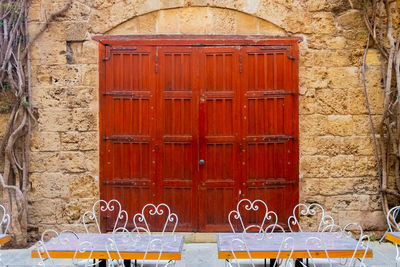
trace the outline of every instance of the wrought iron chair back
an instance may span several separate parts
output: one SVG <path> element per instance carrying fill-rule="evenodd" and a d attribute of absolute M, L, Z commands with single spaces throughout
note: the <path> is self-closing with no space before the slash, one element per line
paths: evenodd
<path fill-rule="evenodd" d="M 293 213 L 288 219 L 288 226 L 290 230 L 290 231 L 295 232 L 295 227 L 297 227 L 300 232 L 303 232 L 303 228 L 299 222 L 300 216 L 316 216 L 318 228 L 317 227 L 316 231 L 320 232 L 325 226 L 334 224 L 334 220 L 332 216 L 326 214 L 324 209 L 321 205 L 317 203 L 313 203 L 308 205 L 303 203 L 298 203 L 293 209 Z M 321 218 L 318 218 L 318 217 L 320 213 Z"/>
<path fill-rule="evenodd" d="M 178 217 L 175 213 L 171 213 L 171 211 L 168 205 L 163 203 L 157 205 L 151 204 L 146 204 L 142 209 L 141 213 L 135 214 L 133 218 L 133 222 L 135 229 L 140 229 L 139 224 L 143 224 L 146 231 L 150 233 L 152 232 L 148 222 L 149 216 L 160 216 L 160 218 L 165 215 L 165 221 L 162 221 L 162 228 L 161 235 L 163 235 L 167 229 L 169 224 L 173 225 L 171 233 L 173 235 L 176 229 L 178 222 Z"/>
<path fill-rule="evenodd" d="M 36 245 L 36 249 L 39 255 L 40 260 L 39 265 L 46 266 L 46 261 L 48 260 L 50 266 L 56 266 L 47 249 L 46 242 L 52 240 L 60 244 L 66 244 L 70 242 L 72 237 L 74 239 L 79 239 L 79 236 L 75 232 L 68 230 L 61 231 L 60 233 L 52 229 L 48 229 L 43 232 L 41 236 L 41 240 L 38 241 Z M 92 266 L 96 266 L 96 262 L 92 263 L 91 256 L 93 252 L 93 243 L 85 241 L 78 244 L 75 251 L 72 261 L 73 265 L 76 266 L 81 265 L 83 262 L 85 267 Z M 90 254 L 86 260 L 78 259 L 80 254 L 85 253 Z M 68 233 L 71 235 L 64 235 Z"/>
<path fill-rule="evenodd" d="M 117 216 L 114 224 L 113 231 L 117 228 L 120 222 L 122 222 L 123 227 L 126 227 L 128 220 L 128 215 L 126 211 L 122 209 L 120 202 L 117 200 L 113 199 L 108 202 L 104 200 L 100 200 L 96 201 L 93 205 L 92 210 L 85 212 L 82 217 L 82 221 L 85 229 L 87 233 L 89 233 L 88 226 L 89 223 L 94 222 L 96 226 L 99 234 L 101 231 L 98 216 L 99 212 L 115 212 Z"/>
<path fill-rule="evenodd" d="M 235 228 L 232 219 L 237 220 L 241 228 L 241 231 L 245 231 L 251 228 L 255 228 L 259 229 L 259 233 L 261 233 L 266 225 L 267 222 L 269 221 L 276 225 L 278 220 L 277 214 L 273 211 L 269 211 L 267 204 L 263 201 L 259 199 L 252 201 L 248 199 L 241 199 L 238 203 L 236 209 L 231 211 L 228 215 L 228 220 L 231 227 L 233 233 L 236 233 Z M 243 217 L 240 210 L 247 211 L 251 211 L 255 212 L 260 211 L 260 207 L 263 207 L 265 210 L 262 221 L 259 225 L 250 225 L 246 226 L 243 220 Z"/>
<path fill-rule="evenodd" d="M 400 212 L 400 206 L 396 206 L 392 208 L 391 208 L 388 213 L 387 216 L 388 232 L 400 231 L 400 227 L 397 218 Z M 400 252 L 399 245 L 395 243 L 396 249 L 396 262 L 399 263 L 400 263 Z M 396 228 L 394 230 L 392 226 L 393 224 Z"/>
<path fill-rule="evenodd" d="M 338 225 L 333 224 L 325 226 L 320 232 L 333 232 L 338 233 L 333 236 L 339 239 L 344 238 L 354 238 L 358 241 L 355 247 L 351 259 L 341 259 L 340 265 L 353 266 L 357 266 L 357 261 L 356 254 L 359 249 L 364 251 L 362 258 L 358 258 L 359 262 L 359 266 L 366 266 L 364 262 L 366 256 L 369 249 L 369 245 L 370 239 L 368 235 L 364 234 L 361 225 L 357 223 L 349 223 L 342 228 Z M 325 246 L 324 241 L 317 237 L 309 237 L 315 242 L 319 242 L 320 245 L 325 251 L 327 258 L 329 261 L 330 267 L 332 264 Z M 307 249 L 311 259 L 311 255 L 309 251 L 309 246 Z"/>
<path fill-rule="evenodd" d="M 0 225 L 0 233 L 3 234 L 7 234 L 11 219 L 9 214 L 7 214 L 5 207 L 2 205 L 0 205 L 0 214 L 1 218 Z"/>
<path fill-rule="evenodd" d="M 117 234 L 119 235 L 123 235 L 122 242 L 129 245 L 134 246 L 143 239 L 146 235 L 147 241 L 145 252 L 142 261 L 141 259 L 140 267 L 142 267 L 146 264 L 147 267 L 148 263 L 147 256 L 149 252 L 155 253 L 155 251 L 159 254 L 155 262 L 154 266 L 157 267 L 160 265 L 162 255 L 164 247 L 164 243 L 162 239 L 158 238 L 153 238 L 150 231 L 143 227 L 137 227 L 130 231 L 123 227 L 119 227 L 113 231 L 112 239 L 110 237 L 106 245 L 106 248 L 109 259 L 109 262 L 113 262 L 110 253 L 111 250 L 116 251 L 119 258 L 118 263 L 119 265 L 123 265 L 123 260 L 120 254 L 117 243 L 115 240 Z M 171 262 L 169 262 L 163 267 L 170 266 Z M 114 263 L 108 265 L 114 267 Z"/>
<path fill-rule="evenodd" d="M 273 267 L 278 266 L 293 266 L 294 263 L 292 257 L 294 249 L 294 239 L 291 237 L 284 237 L 281 242 L 280 246 L 275 263 L 274 262 Z M 251 226 L 246 227 L 239 237 L 232 239 L 231 244 L 231 252 L 234 258 L 236 266 L 240 267 L 239 261 L 235 252 L 242 251 L 246 252 L 251 265 L 255 267 L 255 264 L 252 258 L 251 253 L 247 245 L 246 240 L 246 234 L 250 228 L 254 227 L 254 225 L 249 225 Z M 263 229 L 258 233 L 261 235 L 256 235 L 256 238 L 268 239 L 272 238 L 272 235 L 278 230 L 283 233 L 285 233 L 284 229 L 281 225 L 277 224 L 272 224 Z M 289 257 L 281 260 L 282 253 L 289 253 Z M 233 266 L 231 262 L 227 261 L 229 266 Z"/>

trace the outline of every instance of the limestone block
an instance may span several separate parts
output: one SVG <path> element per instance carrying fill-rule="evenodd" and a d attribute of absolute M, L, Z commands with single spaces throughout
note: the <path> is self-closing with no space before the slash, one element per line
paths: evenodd
<path fill-rule="evenodd" d="M 308 196 L 309 195 L 320 195 L 320 191 L 321 187 L 320 182 L 321 179 L 315 178 L 302 178 L 304 179 L 300 179 L 299 187 L 300 185 L 299 191 L 302 192 L 306 192 Z"/>
<path fill-rule="evenodd" d="M 365 27 L 361 11 L 356 9 L 352 9 L 347 11 L 343 14 L 337 17 L 337 22 L 341 27 L 341 28 L 346 30 L 355 29 L 364 29 Z"/>
<path fill-rule="evenodd" d="M 237 25 L 236 24 L 236 13 L 233 11 L 226 9 L 209 9 L 209 13 L 211 14 L 211 21 L 210 32 L 206 32 L 208 33 L 215 34 L 235 34 Z"/>
<path fill-rule="evenodd" d="M 116 27 L 107 32 L 107 34 L 114 35 L 123 35 L 136 34 L 138 31 L 138 18 L 134 18 L 120 24 Z"/>
<path fill-rule="evenodd" d="M 300 155 L 316 155 L 318 151 L 316 138 L 307 136 L 303 137 L 301 136 L 299 139 L 299 145 Z"/>
<path fill-rule="evenodd" d="M 341 89 L 316 89 L 316 95 L 315 99 L 316 103 L 316 112 L 320 114 L 348 114 L 348 102 L 347 100 L 348 96 L 347 90 Z"/>
<path fill-rule="evenodd" d="M 70 183 L 69 190 L 71 197 L 76 198 L 95 198 L 96 193 L 99 189 L 98 188 L 98 183 L 96 179 L 96 178 L 89 174 L 84 174 L 80 175 L 71 175 L 70 180 L 69 178 Z"/>
<path fill-rule="evenodd" d="M 299 72 L 299 86 L 302 88 L 326 88 L 328 85 L 328 73 L 327 68 L 323 67 L 300 67 Z"/>
<path fill-rule="evenodd" d="M 303 136 L 319 136 L 324 135 L 328 132 L 329 128 L 328 120 L 327 116 L 316 114 L 312 114 L 314 115 L 303 115 L 300 117 L 299 124 L 299 131 L 305 135 Z"/>
<path fill-rule="evenodd" d="M 308 178 L 317 178 L 328 177 L 329 173 L 329 161 L 330 161 L 328 156 L 318 156 L 320 155 L 313 156 L 303 155 L 300 159 L 300 172 L 303 176 L 303 179 Z"/>
<path fill-rule="evenodd" d="M 97 150 L 95 151 L 86 151 L 84 152 L 85 158 L 85 162 L 87 169 L 88 172 L 90 172 L 95 175 L 98 175 L 99 167 L 99 154 Z"/>
<path fill-rule="evenodd" d="M 366 58 L 366 63 L 367 65 L 371 65 L 380 66 L 381 63 L 380 58 L 380 54 L 379 50 L 375 49 L 369 49 Z"/>
<path fill-rule="evenodd" d="M 64 200 L 58 198 L 54 199 L 45 198 L 30 202 L 30 207 L 28 210 L 28 221 L 33 224 L 38 225 L 48 224 L 49 225 L 55 225 L 61 221 L 62 214 L 63 210 Z M 43 229 L 39 232 L 41 232 L 45 229 Z"/>
<path fill-rule="evenodd" d="M 92 150 L 97 150 L 99 146 L 98 141 L 99 143 L 98 132 L 81 132 L 79 136 L 79 150 L 83 151 Z"/>
<path fill-rule="evenodd" d="M 342 66 L 350 66 L 350 53 L 344 50 L 337 51 L 329 50 L 306 50 L 301 56 L 302 61 L 300 64 L 304 66 L 310 67 L 317 66 L 335 67 Z"/>
<path fill-rule="evenodd" d="M 308 115 L 313 114 L 316 112 L 317 104 L 315 98 L 315 96 L 300 96 L 299 99 L 299 114 L 302 115 Z"/>
<path fill-rule="evenodd" d="M 67 109 L 57 108 L 48 108 L 44 109 L 38 109 L 39 118 L 38 119 L 38 131 L 47 131 L 51 132 L 58 131 L 69 131 L 75 127 L 72 116 L 71 110 Z"/>
<path fill-rule="evenodd" d="M 316 144 L 317 154 L 319 155 L 334 156 L 338 155 L 342 153 L 343 139 L 343 138 L 335 136 L 318 136 L 314 138 Z"/>
<path fill-rule="evenodd" d="M 81 71 L 80 66 L 76 65 L 66 65 L 60 64 L 62 65 L 40 65 L 35 69 L 36 73 L 32 73 L 32 86 L 43 86 L 43 84 L 64 86 L 62 85 L 71 86 L 80 85 L 82 80 L 81 75 Z"/>
<path fill-rule="evenodd" d="M 325 179 L 320 179 L 320 192 L 319 192 L 321 195 L 330 196 L 326 199 L 331 199 L 330 197 L 333 196 L 348 194 L 353 194 L 355 193 L 354 188 L 355 184 L 359 182 L 360 178 L 323 178 Z M 332 207 L 332 202 L 330 202 L 330 203 Z"/>
<path fill-rule="evenodd" d="M 30 153 L 30 157 L 29 172 L 58 172 L 59 170 L 58 161 L 59 163 L 59 153 L 57 152 L 43 152 L 33 151 Z"/>
<path fill-rule="evenodd" d="M 371 132 L 371 128 L 369 119 L 368 115 L 353 115 L 354 131 L 354 135 L 363 135 L 370 136 Z M 373 115 L 372 118 L 375 128 L 375 132 L 377 132 L 377 128 L 381 120 L 381 115 Z"/>
<path fill-rule="evenodd" d="M 59 172 L 47 172 L 45 173 L 33 173 L 30 175 L 31 189 L 31 196 L 30 201 L 37 199 L 46 198 L 54 199 L 58 198 L 65 199 L 69 197 L 69 193 L 70 181 L 67 179 L 68 177 Z"/>
<path fill-rule="evenodd" d="M 158 18 L 158 12 L 152 12 L 154 13 L 145 14 L 147 15 L 137 17 L 137 25 L 138 33 L 145 34 L 155 34 L 157 31 L 156 27 Z"/>
<path fill-rule="evenodd" d="M 79 41 L 86 40 L 88 32 L 87 31 L 88 25 L 87 27 L 87 22 L 71 22 L 67 23 L 65 31 L 65 40 L 68 41 Z"/>
<path fill-rule="evenodd" d="M 210 21 L 210 15 L 206 8 L 195 7 L 190 8 L 186 8 L 178 10 L 179 26 L 179 32 L 183 34 L 205 34 L 208 27 L 209 29 Z"/>
<path fill-rule="evenodd" d="M 327 80 L 328 78 L 328 86 L 331 88 L 361 88 L 360 71 L 361 70 L 357 67 L 330 67 L 327 71 L 328 75 Z"/>
<path fill-rule="evenodd" d="M 84 109 L 74 109 L 72 112 L 72 120 L 75 130 L 80 131 L 84 131 L 97 130 L 97 117 L 95 113 L 92 110 L 83 108 Z"/>
<path fill-rule="evenodd" d="M 70 21 L 83 21 L 88 22 L 91 11 L 91 8 L 84 4 L 77 1 L 73 1 L 71 7 L 66 11 L 65 15 L 57 19 L 57 20 Z"/>
<path fill-rule="evenodd" d="M 326 209 L 332 211 L 337 212 L 349 210 L 365 211 L 369 211 L 369 206 L 370 196 L 368 195 L 351 194 L 351 191 L 350 194 L 344 195 L 337 195 L 328 197 L 327 196 L 325 205 Z"/>
<path fill-rule="evenodd" d="M 312 34 L 307 36 L 307 44 L 310 49 L 323 49 L 340 50 L 344 48 L 346 44 L 346 40 L 344 37 L 340 36 L 334 36 L 327 34 Z"/>
<path fill-rule="evenodd" d="M 89 107 L 92 102 L 95 102 L 96 97 L 95 94 L 97 93 L 93 87 L 62 87 L 45 86 L 41 87 L 35 87 L 32 89 L 33 97 L 33 103 L 35 107 L 40 108 L 85 108 Z"/>
<path fill-rule="evenodd" d="M 345 12 L 350 9 L 351 9 L 350 1 L 348 0 L 328 0 L 328 4 L 329 2 L 331 12 L 336 16 L 337 16 Z"/>
<path fill-rule="evenodd" d="M 329 177 L 354 177 L 375 176 L 376 174 L 375 165 L 375 161 L 373 156 L 363 156 L 343 155 L 339 155 L 330 158 Z"/>
<path fill-rule="evenodd" d="M 239 34 L 258 34 L 258 20 L 260 19 L 240 12 L 236 12 L 236 33 Z"/>
<path fill-rule="evenodd" d="M 35 131 L 32 133 L 31 140 L 31 150 L 34 151 L 59 151 L 60 149 L 60 136 L 58 132 L 43 132 Z"/>
<path fill-rule="evenodd" d="M 283 22 L 284 28 L 288 31 L 292 33 L 303 33 L 332 34 L 336 33 L 337 29 L 336 29 L 333 15 L 329 12 L 317 12 L 313 13 L 307 12 L 300 12 L 300 11 L 286 17 L 285 21 Z"/>
<path fill-rule="evenodd" d="M 159 12 L 158 23 L 158 28 L 157 32 L 160 33 L 179 33 L 179 14 L 178 10 L 174 9 L 170 10 L 162 10 Z"/>
<path fill-rule="evenodd" d="M 159 0 L 140 0 L 134 2 L 134 9 L 137 13 L 139 15 L 151 12 L 157 10 L 159 10 L 161 7 L 161 1 Z"/>
<path fill-rule="evenodd" d="M 88 31 L 93 34 L 101 34 L 105 33 L 109 31 L 114 27 L 118 25 L 124 21 L 120 19 L 114 17 L 116 16 L 111 16 L 110 10 L 108 9 L 102 9 L 100 10 L 92 9 L 92 13 L 91 11 L 88 22 Z M 119 33 L 115 33 L 113 34 L 117 34 Z"/>
<path fill-rule="evenodd" d="M 275 1 L 260 1 L 260 3 L 257 11 L 255 15 L 260 18 L 264 19 L 278 26 L 287 30 L 285 22 L 286 17 L 287 18 L 295 15 L 289 8 Z"/>
<path fill-rule="evenodd" d="M 339 219 L 338 223 L 341 225 L 345 225 L 352 222 L 358 222 L 362 226 L 363 230 L 377 230 L 386 231 L 387 227 L 387 225 L 385 217 L 382 211 L 364 212 L 366 211 L 339 211 Z"/>
<path fill-rule="evenodd" d="M 67 152 L 60 152 L 59 161 L 59 166 L 60 170 L 70 172 L 82 172 L 86 170 L 86 166 L 85 157 L 84 153 L 80 152 L 75 152 L 69 151 Z"/>
<path fill-rule="evenodd" d="M 348 137 L 343 137 L 342 152 L 343 154 L 354 155 L 358 155 L 369 156 L 374 154 L 373 150 L 372 137 L 370 136 L 352 136 Z"/>
<path fill-rule="evenodd" d="M 303 8 L 311 12 L 320 11 L 328 11 L 330 6 L 328 0 L 305 0 L 300 2 Z"/>
<path fill-rule="evenodd" d="M 364 49 L 367 41 L 367 37 L 368 35 L 367 30 L 361 29 L 363 30 L 354 29 L 356 30 L 347 30 L 342 33 L 342 37 L 346 38 L 346 44 L 345 48 L 348 49 Z"/>
<path fill-rule="evenodd" d="M 258 22 L 259 34 L 263 34 L 273 36 L 283 36 L 287 35 L 286 31 L 283 29 L 269 22 L 264 20 L 258 19 Z"/>
<path fill-rule="evenodd" d="M 87 86 L 92 86 L 97 88 L 99 84 L 99 78 L 98 65 L 96 64 L 83 64 L 82 67 L 81 72 L 82 70 L 82 85 Z"/>
<path fill-rule="evenodd" d="M 61 149 L 64 151 L 68 151 L 77 150 L 79 149 L 79 145 L 80 133 L 78 132 L 65 132 L 61 133 Z"/>
<path fill-rule="evenodd" d="M 38 41 L 33 44 L 30 52 L 31 60 L 32 65 L 39 65 L 46 64 L 44 65 L 61 64 L 66 64 L 66 56 L 65 58 L 66 48 L 65 41 L 54 39 L 50 39 L 43 41 Z"/>
<path fill-rule="evenodd" d="M 38 4 L 31 4 L 29 8 L 28 17 L 29 23 L 39 21 L 40 19 L 41 6 L 38 2 Z"/>
<path fill-rule="evenodd" d="M 95 199 L 91 198 L 81 198 L 77 199 L 71 199 L 65 204 L 62 212 L 62 216 L 64 219 L 64 223 L 78 223 L 82 222 L 82 215 L 87 211 L 91 210 L 92 206 L 95 201 Z"/>
<path fill-rule="evenodd" d="M 241 11 L 247 6 L 249 1 L 245 0 L 238 0 L 234 1 L 230 0 L 213 0 L 213 6 L 221 7 L 224 8 L 233 9 Z M 253 5 L 257 7 L 258 5 L 254 1 L 250 1 L 254 4 Z"/>

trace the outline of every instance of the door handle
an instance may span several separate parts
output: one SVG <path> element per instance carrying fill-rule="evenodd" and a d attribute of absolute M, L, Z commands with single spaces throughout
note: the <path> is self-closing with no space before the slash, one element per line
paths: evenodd
<path fill-rule="evenodd" d="M 199 161 L 199 165 L 202 165 L 200 166 L 205 165 L 205 160 L 204 159 L 200 159 Z"/>

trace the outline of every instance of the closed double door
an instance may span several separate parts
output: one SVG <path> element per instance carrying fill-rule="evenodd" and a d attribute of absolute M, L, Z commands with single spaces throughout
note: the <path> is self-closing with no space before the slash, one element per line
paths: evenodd
<path fill-rule="evenodd" d="M 199 44 L 198 39 L 191 42 L 157 40 L 149 41 L 134 41 L 128 42 L 114 42 L 100 46 L 100 186 L 101 198 L 106 199 L 117 199 L 130 214 L 138 212 L 145 203 L 167 203 L 179 218 L 178 231 L 229 231 L 228 214 L 241 198 L 261 199 L 267 202 L 269 208 L 278 213 L 283 224 L 290 215 L 291 210 L 298 201 L 298 122 L 297 77 L 297 48 L 295 40 L 287 40 L 281 43 L 250 45 L 246 43 Z M 113 219 L 104 215 L 102 221 L 103 228 L 112 228 Z M 260 220 L 259 215 L 250 215 L 245 219 L 250 222 Z"/>

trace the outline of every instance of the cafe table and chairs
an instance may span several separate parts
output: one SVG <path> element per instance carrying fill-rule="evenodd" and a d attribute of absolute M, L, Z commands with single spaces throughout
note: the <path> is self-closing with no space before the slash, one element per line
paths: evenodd
<path fill-rule="evenodd" d="M 116 261 L 126 266 L 130 266 L 131 262 L 156 260 L 156 266 L 160 266 L 159 262 L 165 261 L 170 265 L 174 264 L 176 260 L 180 260 L 184 241 L 183 236 L 174 234 L 178 221 L 177 215 L 171 212 L 168 206 L 162 203 L 158 205 L 150 204 L 145 205 L 141 213 L 135 214 L 133 217 L 134 232 L 130 232 L 130 236 L 126 236 L 127 214 L 122 208 L 117 200 L 112 200 L 108 202 L 102 201 L 96 202 L 92 210 L 85 213 L 82 219 L 85 227 L 86 233 L 73 233 L 64 231 L 63 233 L 49 240 L 42 239 L 39 245 L 42 249 L 32 251 L 32 258 L 47 258 L 90 259 L 100 266 L 106 266 L 108 261 L 109 265 Z M 109 210 L 118 212 L 112 233 L 101 233 L 97 216 L 99 213 L 95 206 L 100 206 L 100 211 L 104 211 Z M 153 234 L 150 230 L 148 216 L 160 216 L 164 215 L 165 222 L 162 233 Z M 95 233 L 89 232 L 89 221 L 95 222 Z M 173 231 L 170 233 L 165 231 L 171 222 Z M 145 229 L 141 234 L 138 229 Z M 135 226 L 139 224 L 146 227 Z"/>
<path fill-rule="evenodd" d="M 368 248 L 368 236 L 364 235 L 361 226 L 354 230 L 360 234 L 357 238 L 353 238 L 349 229 L 358 224 L 350 224 L 342 228 L 333 224 L 333 219 L 328 223 L 331 217 L 325 214 L 321 206 L 299 205 L 294 208 L 294 215 L 302 214 L 300 210 L 304 210 L 303 215 L 307 216 L 316 214 L 316 208 L 320 209 L 323 213 L 318 218 L 326 218 L 322 222 L 318 219 L 315 227 L 315 231 L 311 232 L 303 232 L 297 217 L 289 218 L 291 227 L 289 232 L 285 232 L 282 226 L 277 226 L 277 216 L 275 212 L 269 211 L 266 203 L 261 200 L 251 201 L 243 198 L 238 204 L 237 209 L 230 213 L 228 219 L 232 228 L 232 233 L 217 233 L 218 259 L 225 259 L 227 263 L 241 259 L 253 260 L 256 259 L 263 259 L 266 266 L 266 259 L 271 259 L 271 266 L 277 265 L 276 259 L 303 259 L 330 258 L 349 259 L 350 263 L 357 259 L 365 260 L 364 259 L 373 256 L 372 250 Z M 260 216 L 262 219 L 260 225 L 255 225 L 257 230 L 254 232 L 248 232 L 249 227 L 244 227 L 245 225 L 241 214 L 243 210 L 248 211 L 258 211 L 263 210 L 264 216 Z M 236 225 L 241 225 L 243 230 L 241 232 L 234 230 L 233 220 L 239 221 Z M 304 265 L 302 261 L 296 261 L 296 266 Z M 321 240 L 322 246 L 315 240 Z M 244 204 L 244 208 L 241 208 L 239 204 Z M 294 231 L 296 227 L 300 231 Z"/>

